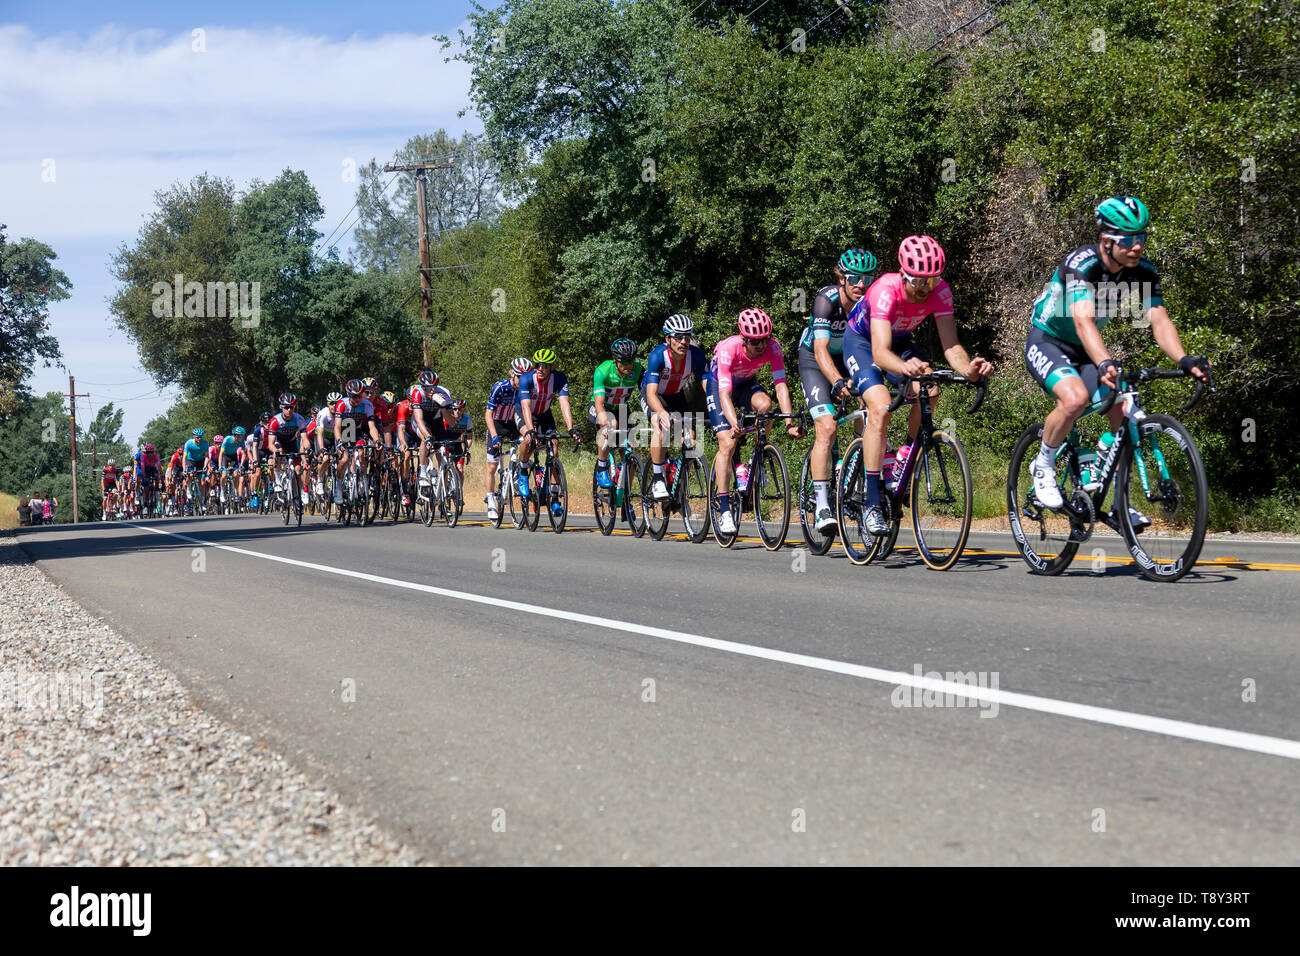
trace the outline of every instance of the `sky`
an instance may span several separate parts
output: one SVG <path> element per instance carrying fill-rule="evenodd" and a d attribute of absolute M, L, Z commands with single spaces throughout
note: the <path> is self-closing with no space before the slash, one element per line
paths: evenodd
<path fill-rule="evenodd" d="M 10 242 L 31 236 L 52 247 L 72 284 L 72 298 L 51 305 L 50 325 L 62 348 L 64 368 L 38 366 L 27 382 L 34 392 L 67 391 L 69 371 L 76 377 L 81 419 L 110 401 L 125 412 L 123 434 L 130 442 L 178 397 L 177 389 L 158 386 L 139 364 L 136 349 L 109 317 L 106 301 L 118 287 L 110 272 L 110 257 L 124 244 L 132 244 L 154 203 L 154 193 L 205 172 L 245 186 L 255 177 L 268 182 L 287 168 L 304 170 L 320 194 L 325 213 L 315 228 L 327 235 L 343 222 L 356 198 L 348 163 L 386 162 L 410 137 L 444 128 L 451 134 L 482 131 L 476 115 L 456 116 L 468 105 L 469 71 L 463 62 L 446 63 L 435 33 L 454 37 L 470 9 L 469 0 L 376 0 L 370 4 L 329 0 L 236 0 L 198 4 L 136 0 L 116 2 L 0 0 L 0 218 Z M 351 243 L 351 227 L 331 242 L 346 256 Z"/>

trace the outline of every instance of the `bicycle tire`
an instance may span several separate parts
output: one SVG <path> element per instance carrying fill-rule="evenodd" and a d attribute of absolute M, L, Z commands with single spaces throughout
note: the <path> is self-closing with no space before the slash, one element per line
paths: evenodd
<path fill-rule="evenodd" d="M 441 482 L 442 508 L 444 522 L 448 528 L 454 528 L 459 520 L 459 513 L 456 506 L 455 487 L 458 471 L 453 463 L 445 455 L 441 468 Z"/>
<path fill-rule="evenodd" d="M 297 527 L 301 527 L 303 512 L 303 505 L 301 497 L 301 488 L 299 478 L 296 470 L 290 468 L 291 482 L 291 496 L 293 512 Z"/>
<path fill-rule="evenodd" d="M 550 480 L 546 486 L 546 509 L 553 531 L 558 534 L 563 532 L 566 526 L 568 513 L 567 480 L 563 466 L 557 455 L 550 464 Z M 558 497 L 561 503 L 561 510 L 558 515 L 553 512 L 551 499 L 550 484 L 556 484 L 560 490 Z"/>
<path fill-rule="evenodd" d="M 855 438 L 846 449 L 836 495 L 837 523 L 841 545 L 851 563 L 858 565 L 868 564 L 877 557 L 884 543 L 884 537 L 873 535 L 866 531 L 863 519 L 866 506 L 865 489 L 865 474 L 862 459 L 864 447 L 862 438 Z"/>
<path fill-rule="evenodd" d="M 679 503 L 687 536 L 692 543 L 700 545 L 708 535 L 711 513 L 708 482 L 702 465 L 698 457 L 683 455 L 679 468 L 678 487 Z"/>
<path fill-rule="evenodd" d="M 735 526 L 735 531 L 729 534 L 719 531 L 717 524 L 717 517 L 721 512 L 717 497 L 717 485 L 712 464 L 709 473 L 709 491 L 710 513 L 713 537 L 718 545 L 725 549 L 730 549 L 740 535 L 741 500 L 742 496 L 735 491 L 734 474 L 731 485 L 730 508 Z"/>
<path fill-rule="evenodd" d="M 535 532 L 539 523 L 541 497 L 538 491 L 537 483 L 533 483 L 530 487 L 528 497 L 520 497 L 520 502 L 524 512 L 525 524 L 529 532 Z M 542 469 L 534 469 L 535 475 L 539 480 L 542 473 Z"/>
<path fill-rule="evenodd" d="M 603 536 L 611 535 L 617 520 L 615 504 L 617 490 L 612 480 L 608 489 L 602 489 L 599 484 L 600 468 L 594 468 L 592 478 L 592 487 L 593 509 L 598 528 Z"/>
<path fill-rule="evenodd" d="M 648 533 L 652 539 L 658 541 L 664 538 L 670 519 L 669 500 L 661 501 L 654 498 L 653 493 L 654 474 L 652 462 L 648 457 L 643 466 L 640 477 L 640 494 L 643 511 L 643 531 Z"/>
<path fill-rule="evenodd" d="M 800 522 L 805 544 L 812 554 L 825 555 L 830 549 L 836 537 L 836 533 L 822 534 L 816 530 L 816 498 L 811 469 L 811 457 L 814 446 L 810 446 L 804 456 L 798 488 L 798 497 Z M 834 494 L 833 487 L 830 494 Z"/>
<path fill-rule="evenodd" d="M 1072 562 L 1080 544 L 1069 540 L 1069 520 L 1041 506 L 1030 509 L 1029 493 L 1032 489 L 1032 479 L 1029 475 L 1029 466 L 1037 453 L 1036 444 L 1041 441 L 1043 425 L 1039 424 L 1025 429 L 1013 450 L 1008 467 L 1006 501 L 1013 538 L 1031 573 L 1044 576 L 1060 575 Z M 1022 518 L 1029 518 L 1031 528 L 1037 527 L 1037 544 L 1033 532 L 1027 528 Z"/>
<path fill-rule="evenodd" d="M 791 514 L 791 498 L 787 467 L 782 452 L 775 444 L 768 443 L 761 449 L 755 464 L 756 475 L 751 477 L 750 490 L 759 536 L 767 550 L 776 551 L 782 547 L 788 533 Z M 779 518 L 774 514 L 779 509 Z"/>
<path fill-rule="evenodd" d="M 1139 447 L 1126 443 L 1117 464 L 1115 482 L 1115 510 L 1130 552 L 1144 575 L 1152 581 L 1167 583 L 1178 581 L 1194 567 L 1201 551 L 1208 524 L 1209 495 L 1207 478 L 1199 449 L 1189 430 L 1178 420 L 1163 414 L 1149 414 L 1138 425 Z M 1134 529 L 1129 509 L 1134 503 L 1132 498 L 1135 455 L 1146 455 L 1150 448 L 1151 462 L 1143 462 L 1149 474 L 1155 465 L 1159 498 L 1141 497 L 1137 503 L 1149 508 L 1153 501 L 1161 502 L 1161 513 L 1155 518 L 1163 523 L 1183 525 L 1190 516 L 1193 527 L 1185 545 L 1177 544 L 1181 539 L 1163 535 L 1154 525 L 1141 533 Z M 1187 461 L 1169 468 L 1169 446 L 1176 444 L 1186 456 Z M 1185 499 L 1189 490 L 1197 496 L 1190 509 L 1185 509 Z M 1170 439 L 1161 451 L 1160 436 Z"/>
<path fill-rule="evenodd" d="M 641 499 L 643 507 L 647 489 L 642 486 L 643 468 L 652 468 L 648 458 L 644 464 L 636 453 L 630 452 L 625 457 L 623 472 L 624 493 L 623 498 L 623 506 L 624 518 L 633 536 L 637 538 L 643 537 L 647 530 L 647 519 L 643 509 L 637 507 L 637 498 Z"/>
<path fill-rule="evenodd" d="M 973 515 L 972 486 L 969 465 L 960 442 L 945 432 L 936 430 L 916 450 L 922 454 L 911 477 L 910 500 L 914 535 L 921 557 L 928 567 L 935 570 L 949 570 L 960 559 L 968 539 Z M 949 499 L 958 491 L 962 496 L 960 505 Z M 959 471 L 955 476 L 950 473 L 952 465 Z M 950 529 L 953 522 L 957 525 L 955 532 Z M 953 486 L 958 481 L 960 488 Z"/>

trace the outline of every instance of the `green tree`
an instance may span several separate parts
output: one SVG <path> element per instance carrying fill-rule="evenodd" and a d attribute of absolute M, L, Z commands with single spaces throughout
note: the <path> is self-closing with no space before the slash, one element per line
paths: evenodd
<path fill-rule="evenodd" d="M 5 226 L 0 223 L 0 416 L 11 414 L 22 395 L 23 382 L 39 356 L 47 366 L 61 358 L 57 339 L 49 333 L 48 315 L 49 303 L 69 298 L 71 285 L 67 276 L 51 264 L 58 257 L 49 246 L 29 237 L 16 243 L 6 241 Z"/>

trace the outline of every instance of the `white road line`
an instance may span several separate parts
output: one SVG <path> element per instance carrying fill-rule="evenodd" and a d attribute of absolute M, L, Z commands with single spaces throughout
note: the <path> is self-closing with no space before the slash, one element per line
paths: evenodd
<path fill-rule="evenodd" d="M 1296 741 L 991 688 L 987 688 L 713 638 L 574 612 L 448 589 L 234 547 L 131 522 L 123 522 L 134 527 L 216 549 L 323 572 L 561 620 L 621 631 L 748 657 L 824 671 L 897 686 L 902 685 L 968 699 L 1223 746 L 1268 755 L 1300 760 L 1300 741 Z"/>

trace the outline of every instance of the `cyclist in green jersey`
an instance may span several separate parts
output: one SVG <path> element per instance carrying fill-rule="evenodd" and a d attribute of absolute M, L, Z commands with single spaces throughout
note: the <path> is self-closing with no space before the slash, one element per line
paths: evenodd
<path fill-rule="evenodd" d="M 1030 469 L 1038 502 L 1049 508 L 1061 508 L 1064 502 L 1056 477 L 1055 457 L 1076 419 L 1093 403 L 1102 400 L 1117 384 L 1119 369 L 1106 348 L 1100 331 L 1113 315 L 1138 308 L 1149 322 L 1156 342 L 1166 354 L 1198 379 L 1205 380 L 1208 361 L 1203 368 L 1187 355 L 1165 307 L 1155 265 L 1143 256 L 1150 219 L 1148 208 L 1134 196 L 1117 196 L 1105 200 L 1094 210 L 1100 239 L 1069 253 L 1033 306 L 1032 328 L 1025 347 L 1025 367 L 1045 391 L 1056 399 L 1056 405 L 1045 421 L 1041 448 Z M 1112 432 L 1121 425 L 1124 410 L 1116 403 L 1107 415 Z M 1145 527 L 1151 520 L 1134 511 L 1134 527 Z"/>
<path fill-rule="evenodd" d="M 627 425 L 626 414 L 631 396 L 638 393 L 643 368 L 636 360 L 637 347 L 630 339 L 620 338 L 611 344 L 612 359 L 605 361 L 596 369 L 593 380 L 592 399 L 588 409 L 589 420 L 597 427 L 597 448 L 596 479 L 600 488 L 607 489 L 613 484 L 609 472 L 610 431 L 621 432 Z M 619 423 L 615 407 L 622 410 L 625 420 Z"/>
<path fill-rule="evenodd" d="M 838 399 L 851 388 L 843 357 L 844 332 L 848 322 L 848 313 L 864 295 L 878 267 L 877 257 L 864 249 L 850 248 L 841 255 L 834 268 L 835 284 L 822 287 L 816 296 L 807 325 L 799 340 L 798 367 L 805 404 L 814 422 L 815 436 L 811 465 L 814 492 L 816 497 L 816 529 L 823 534 L 832 534 L 836 527 L 836 518 L 829 505 L 828 491 L 831 469 L 830 457 L 837 429 L 833 408 Z M 862 425 L 859 419 L 855 424 L 860 433 Z"/>

